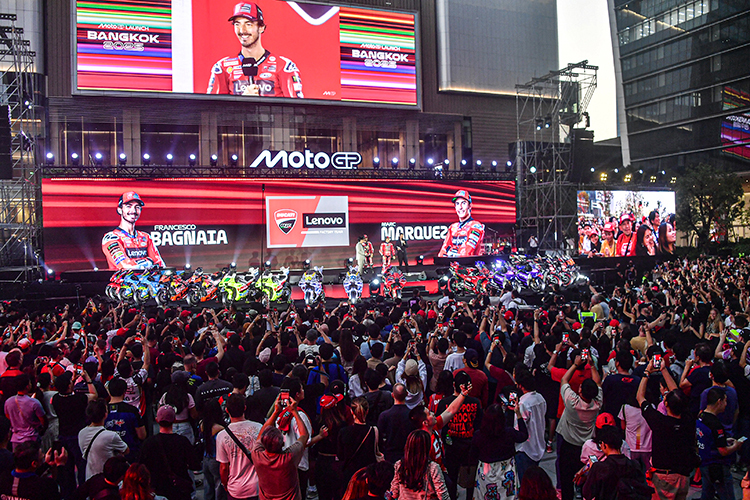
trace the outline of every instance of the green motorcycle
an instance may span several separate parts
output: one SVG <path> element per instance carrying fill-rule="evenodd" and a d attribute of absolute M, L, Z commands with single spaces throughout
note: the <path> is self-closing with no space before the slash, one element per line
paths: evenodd
<path fill-rule="evenodd" d="M 259 272 L 259 268 L 250 268 L 247 273 L 237 273 L 235 269 L 230 270 L 221 280 L 218 285 L 219 293 L 219 297 L 224 307 L 228 308 L 233 304 L 237 302 L 247 301 L 251 296 L 251 292 L 258 278 Z"/>
<path fill-rule="evenodd" d="M 260 298 L 264 306 L 268 307 L 271 302 L 291 302 L 292 293 L 291 286 L 288 281 L 289 275 L 289 267 L 281 267 L 279 272 L 275 273 L 269 270 L 264 272 L 259 279 L 255 282 L 255 286 L 262 295 Z"/>

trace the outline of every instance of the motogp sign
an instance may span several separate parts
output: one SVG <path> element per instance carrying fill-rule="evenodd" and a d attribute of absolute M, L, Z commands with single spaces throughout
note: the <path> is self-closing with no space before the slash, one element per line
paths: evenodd
<path fill-rule="evenodd" d="M 332 165 L 335 169 L 346 170 L 355 170 L 362 161 L 361 155 L 357 152 L 338 152 L 330 155 L 324 152 L 313 153 L 309 149 L 305 149 L 304 152 L 295 151 L 289 152 L 282 150 L 274 152 L 267 150 L 262 151 L 248 167 L 255 168 L 262 166 L 270 169 L 279 166 L 285 169 L 290 167 L 298 169 L 305 167 L 309 169 L 325 169 Z"/>

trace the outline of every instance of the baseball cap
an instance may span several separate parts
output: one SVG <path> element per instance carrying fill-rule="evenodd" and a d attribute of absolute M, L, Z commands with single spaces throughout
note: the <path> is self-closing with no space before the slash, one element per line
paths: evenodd
<path fill-rule="evenodd" d="M 626 213 L 621 215 L 619 222 L 622 223 L 626 221 L 630 221 L 632 222 L 634 220 L 632 216 L 630 214 Z"/>
<path fill-rule="evenodd" d="M 27 338 L 22 338 L 18 343 L 18 347 L 23 351 L 24 351 L 30 348 L 32 344 L 31 340 Z"/>
<path fill-rule="evenodd" d="M 513 311 L 509 310 L 504 313 L 504 317 L 505 321 L 509 321 L 513 320 L 514 316 Z"/>
<path fill-rule="evenodd" d="M 338 403 L 343 400 L 343 394 L 327 395 L 328 394 L 321 396 L 320 402 L 320 406 L 325 409 L 329 409 L 333 407 Z"/>
<path fill-rule="evenodd" d="M 478 354 L 476 350 L 470 348 L 466 350 L 464 355 L 464 359 L 467 365 L 475 369 L 479 367 Z"/>
<path fill-rule="evenodd" d="M 451 201 L 455 203 L 456 199 L 460 198 L 464 198 L 465 199 L 470 203 L 472 202 L 470 194 L 465 190 L 458 190 L 452 199 L 453 200 Z"/>
<path fill-rule="evenodd" d="M 235 5 L 233 15 L 227 20 L 232 23 L 236 17 L 243 17 L 253 21 L 258 21 L 260 25 L 264 23 L 263 15 L 262 11 L 256 3 L 248 2 L 240 2 Z"/>
<path fill-rule="evenodd" d="M 612 327 L 618 327 L 620 323 L 619 322 L 618 320 L 614 319 L 613 319 L 609 322 L 609 326 Z"/>
<path fill-rule="evenodd" d="M 277 428 L 283 432 L 289 432 L 291 428 L 291 421 L 293 417 L 292 412 L 288 411 L 284 411 L 277 421 Z"/>
<path fill-rule="evenodd" d="M 608 413 L 601 413 L 597 418 L 595 423 L 596 427 L 600 429 L 606 426 L 617 426 L 613 416 Z"/>
<path fill-rule="evenodd" d="M 157 423 L 164 422 L 174 423 L 176 418 L 174 406 L 173 408 L 171 405 L 161 405 L 157 412 L 156 419 Z"/>
<path fill-rule="evenodd" d="M 141 206 L 145 205 L 143 201 L 137 193 L 133 191 L 129 191 L 131 192 L 126 192 L 122 194 L 117 205 L 121 207 L 124 204 L 134 201 L 138 202 Z"/>
<path fill-rule="evenodd" d="M 572 328 L 573 330 L 577 330 L 582 328 L 582 324 L 579 322 L 577 321 L 572 324 Z"/>
<path fill-rule="evenodd" d="M 404 373 L 408 376 L 417 376 L 419 371 L 417 362 L 413 359 L 408 359 L 405 365 Z"/>
<path fill-rule="evenodd" d="M 269 360 L 271 356 L 271 349 L 267 347 L 260 352 L 258 356 L 258 360 L 262 363 L 267 363 Z"/>
<path fill-rule="evenodd" d="M 610 232 L 614 233 L 615 231 L 615 226 L 613 223 L 609 222 L 610 223 L 605 223 L 603 227 L 603 232 Z"/>
<path fill-rule="evenodd" d="M 185 318 L 191 315 L 191 312 L 188 310 L 184 310 L 180 313 L 180 317 L 183 318 Z"/>
<path fill-rule="evenodd" d="M 80 322 L 76 321 L 71 325 L 71 329 L 74 330 L 79 330 L 82 328 L 82 324 Z"/>

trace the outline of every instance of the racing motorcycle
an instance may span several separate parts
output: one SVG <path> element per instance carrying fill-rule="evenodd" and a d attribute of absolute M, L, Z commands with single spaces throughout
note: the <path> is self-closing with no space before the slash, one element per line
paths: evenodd
<path fill-rule="evenodd" d="M 211 275 L 206 275 L 200 267 L 195 270 L 196 279 L 192 282 L 186 298 L 188 304 L 192 307 L 197 306 L 199 303 L 217 299 L 219 291 L 219 284 L 229 269 L 225 268 Z"/>
<path fill-rule="evenodd" d="M 406 283 L 406 279 L 403 273 L 396 266 L 389 266 L 382 274 L 383 291 L 385 296 L 400 299 L 402 296 L 402 290 Z"/>
<path fill-rule="evenodd" d="M 266 308 L 271 302 L 291 302 L 291 288 L 288 281 L 289 275 L 289 267 L 281 267 L 278 273 L 268 270 L 264 271 L 260 278 L 255 282 L 255 286 L 261 295 L 260 299 Z"/>
<path fill-rule="evenodd" d="M 127 274 L 131 274 L 135 271 L 125 269 L 121 269 L 113 273 L 110 279 L 110 281 L 105 288 L 105 296 L 111 300 L 115 301 L 119 300 L 119 291 L 122 285 L 124 279 Z"/>
<path fill-rule="evenodd" d="M 135 292 L 139 285 L 141 277 L 140 272 L 132 272 L 124 274 L 119 288 L 117 292 L 117 297 L 121 302 L 128 303 L 134 302 L 134 298 Z"/>
<path fill-rule="evenodd" d="M 356 266 L 349 266 L 343 281 L 343 286 L 347 295 L 349 302 L 353 304 L 361 301 L 363 286 L 363 281 Z"/>
<path fill-rule="evenodd" d="M 448 284 L 449 290 L 459 295 L 468 295 L 483 294 L 487 292 L 487 287 L 489 279 L 486 273 L 475 267 L 464 267 L 459 265 L 457 261 L 450 264 L 450 270 L 452 274 Z"/>
<path fill-rule="evenodd" d="M 255 284 L 257 286 L 259 272 L 259 268 L 250 268 L 247 273 L 238 273 L 233 269 L 225 274 L 217 284 L 219 290 L 218 294 L 223 306 L 228 309 L 234 302 L 244 301 L 253 296 L 252 292 Z"/>
<path fill-rule="evenodd" d="M 298 285 L 303 292 L 305 304 L 311 306 L 325 301 L 325 293 L 322 282 L 323 274 L 322 276 L 323 266 L 317 267 L 317 266 L 311 269 L 306 269 L 302 275 Z"/>
<path fill-rule="evenodd" d="M 166 305 L 165 296 L 163 293 L 159 293 L 163 288 L 161 281 L 162 273 L 166 273 L 170 271 L 164 271 L 160 269 L 152 269 L 142 273 L 140 280 L 135 290 L 133 298 L 136 305 L 143 305 L 151 298 L 155 299 L 158 306 L 162 306 Z"/>

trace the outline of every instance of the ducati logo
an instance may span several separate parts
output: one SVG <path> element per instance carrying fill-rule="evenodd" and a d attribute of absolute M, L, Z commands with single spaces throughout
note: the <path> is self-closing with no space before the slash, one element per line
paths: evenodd
<path fill-rule="evenodd" d="M 274 212 L 274 219 L 276 223 L 279 228 L 284 234 L 288 234 L 292 230 L 296 223 L 298 215 L 296 211 L 289 209 L 281 209 Z"/>

